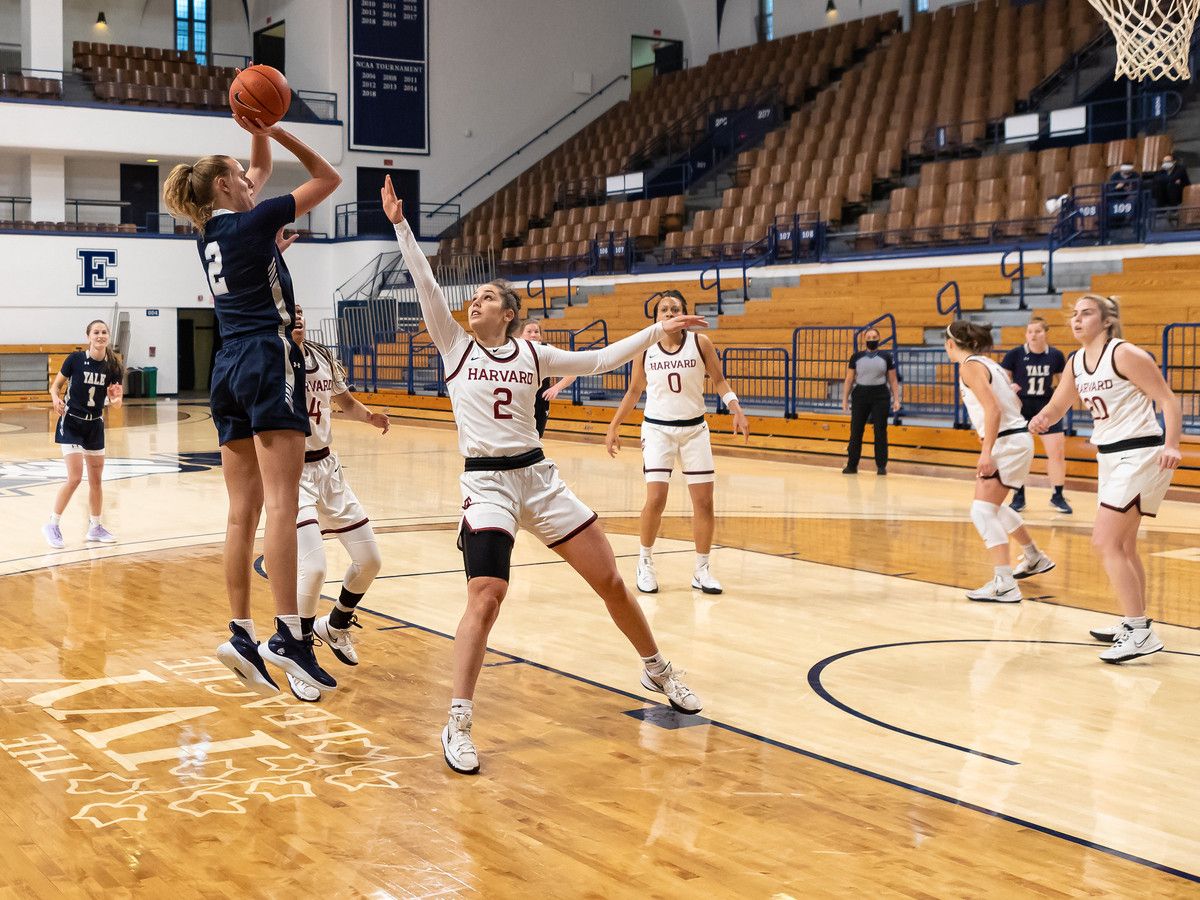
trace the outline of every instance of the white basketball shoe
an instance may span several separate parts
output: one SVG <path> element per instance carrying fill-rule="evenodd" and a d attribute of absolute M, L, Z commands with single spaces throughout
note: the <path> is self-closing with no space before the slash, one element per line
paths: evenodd
<path fill-rule="evenodd" d="M 285 672 L 288 685 L 293 695 L 298 699 L 304 702 L 317 702 L 320 700 L 321 692 L 318 688 L 302 680 L 297 678 L 289 672 Z"/>
<path fill-rule="evenodd" d="M 441 739 L 445 761 L 452 770 L 461 774 L 477 774 L 480 768 L 477 750 L 471 738 L 472 718 L 472 711 L 452 708 L 447 723 L 442 732 Z"/>
<path fill-rule="evenodd" d="M 1007 582 L 996 576 L 980 588 L 967 593 L 966 597 L 972 601 L 983 602 L 1013 603 L 1022 601 L 1022 595 L 1019 587 L 1015 581 Z"/>
<path fill-rule="evenodd" d="M 338 659 L 345 665 L 354 666 L 359 665 L 359 658 L 348 628 L 344 629 L 335 628 L 329 624 L 329 615 L 316 619 L 313 625 L 314 634 L 328 645 Z M 360 627 L 355 616 L 350 619 L 353 626 Z"/>
<path fill-rule="evenodd" d="M 673 708 L 682 713 L 693 714 L 700 712 L 703 706 L 699 698 L 682 680 L 685 671 L 675 669 L 669 662 L 662 671 L 656 674 L 643 666 L 641 683 L 646 689 L 664 694 Z"/>
<path fill-rule="evenodd" d="M 1023 556 L 1014 570 L 1013 577 L 1018 580 L 1042 574 L 1055 568 L 1055 563 L 1043 552 L 1039 551 L 1036 556 L 1028 559 Z"/>
<path fill-rule="evenodd" d="M 1122 624 L 1121 631 L 1117 634 L 1112 646 L 1101 653 L 1098 658 L 1108 663 L 1119 663 L 1158 652 L 1164 649 L 1164 645 L 1150 627 L 1142 628 L 1131 628 Z"/>
<path fill-rule="evenodd" d="M 657 593 L 659 589 L 653 558 L 643 557 L 638 560 L 636 579 L 636 586 L 640 593 Z"/>
<path fill-rule="evenodd" d="M 719 581 L 712 576 L 709 566 L 703 566 L 695 569 L 691 585 L 692 588 L 701 590 L 704 594 L 719 594 L 723 593 L 723 589 Z"/>

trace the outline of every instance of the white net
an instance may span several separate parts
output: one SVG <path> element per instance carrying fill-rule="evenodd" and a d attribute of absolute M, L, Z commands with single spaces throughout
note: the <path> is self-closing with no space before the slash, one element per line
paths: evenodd
<path fill-rule="evenodd" d="M 1155 79 L 1190 80 L 1189 57 L 1194 26 L 1200 6 L 1200 0 L 1087 0 L 1107 21 L 1116 39 L 1117 63 L 1114 78 L 1124 75 L 1134 80 Z"/>

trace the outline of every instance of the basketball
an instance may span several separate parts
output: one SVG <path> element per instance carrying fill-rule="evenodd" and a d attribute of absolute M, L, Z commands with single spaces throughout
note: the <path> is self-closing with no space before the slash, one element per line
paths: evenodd
<path fill-rule="evenodd" d="M 291 90 L 284 75 L 275 68 L 265 65 L 253 65 L 238 74 L 229 88 L 229 106 L 234 113 L 252 120 L 258 120 L 268 126 L 275 124 L 287 114 L 291 98 Z"/>

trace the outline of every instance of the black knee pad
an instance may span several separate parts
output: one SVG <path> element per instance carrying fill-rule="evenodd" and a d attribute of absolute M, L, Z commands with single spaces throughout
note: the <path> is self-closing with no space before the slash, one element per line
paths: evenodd
<path fill-rule="evenodd" d="M 458 548 L 462 551 L 467 580 L 476 577 L 493 577 L 508 582 L 510 574 L 511 556 L 514 545 L 514 537 L 503 530 L 491 529 L 472 530 L 464 522 L 460 529 L 458 540 Z"/>

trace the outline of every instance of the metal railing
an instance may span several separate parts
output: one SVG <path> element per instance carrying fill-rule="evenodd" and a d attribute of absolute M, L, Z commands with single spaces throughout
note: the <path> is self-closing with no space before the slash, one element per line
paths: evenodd
<path fill-rule="evenodd" d="M 626 73 L 615 77 L 601 88 L 593 93 L 551 124 L 463 188 L 449 197 L 446 201 L 431 211 L 436 213 L 461 198 L 472 188 L 487 178 L 508 162 L 518 156 L 526 149 L 541 138 L 548 134 L 560 124 L 576 114 L 586 105 L 606 92 L 614 85 L 621 81 L 626 81 L 630 78 Z"/>
<path fill-rule="evenodd" d="M 1010 280 L 1014 278 L 1019 279 L 1019 309 L 1023 310 L 1027 309 L 1025 297 L 1025 278 L 1024 247 L 1018 246 L 1005 251 L 1001 258 L 1000 265 L 1001 277 Z M 1006 266 L 1009 256 L 1015 253 L 1017 257 L 1017 266 L 1010 271 Z"/>
<path fill-rule="evenodd" d="M 961 295 L 958 283 L 954 280 L 950 280 L 943 285 L 938 291 L 935 297 L 935 301 L 937 312 L 941 315 L 952 315 L 955 320 L 961 318 Z M 942 299 L 943 295 L 949 290 L 953 290 L 954 299 L 952 303 L 943 308 Z"/>
<path fill-rule="evenodd" d="M 858 329 L 854 326 L 801 326 L 793 330 L 791 356 L 792 366 L 791 389 L 792 400 L 790 416 L 802 411 L 831 412 L 841 410 L 841 387 L 845 379 L 848 361 L 855 351 Z"/>
<path fill-rule="evenodd" d="M 1162 339 L 1161 369 L 1164 378 L 1179 399 L 1182 409 L 1183 431 L 1188 434 L 1200 434 L 1200 323 L 1171 323 L 1164 328 Z"/>
<path fill-rule="evenodd" d="M 941 347 L 896 347 L 896 374 L 903 387 L 903 414 L 913 416 L 950 419 L 954 427 L 961 427 L 964 422 L 957 365 L 952 363 Z"/>
<path fill-rule="evenodd" d="M 335 208 L 335 234 L 338 239 L 366 235 L 392 237 L 393 226 L 383 213 L 381 201 L 356 201 L 338 204 Z M 405 214 L 418 239 L 435 240 L 448 226 L 457 220 L 460 208 L 457 204 L 446 204 L 420 203 L 417 215 Z"/>
<path fill-rule="evenodd" d="M 11 221 L 17 220 L 16 209 L 18 205 L 29 207 L 31 204 L 31 197 L 5 196 L 0 196 L 0 210 L 7 206 L 9 211 L 7 217 L 0 216 L 0 218 L 5 218 Z"/>
<path fill-rule="evenodd" d="M 793 411 L 791 365 L 791 358 L 786 347 L 727 347 L 720 354 L 723 372 L 732 389 L 737 394 L 743 408 L 778 409 L 786 416 L 790 416 Z M 725 407 L 717 398 L 717 412 L 725 412 Z"/>
<path fill-rule="evenodd" d="M 578 405 L 586 401 L 608 401 L 620 398 L 628 389 L 632 368 L 631 363 L 626 363 L 612 372 L 581 376 L 571 385 L 571 399 L 574 404 Z M 607 321 L 599 318 L 579 329 L 568 332 L 568 349 L 572 351 L 582 351 L 600 349 L 607 346 L 609 342 Z"/>

